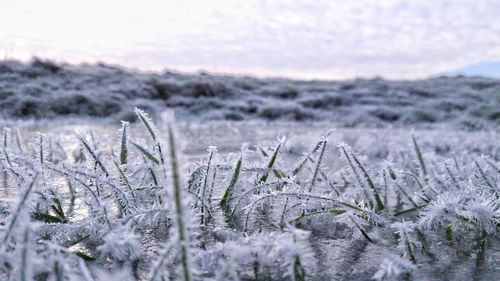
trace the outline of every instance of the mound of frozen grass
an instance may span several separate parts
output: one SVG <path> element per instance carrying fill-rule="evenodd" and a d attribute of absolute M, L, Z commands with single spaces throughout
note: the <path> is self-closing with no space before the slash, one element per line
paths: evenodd
<path fill-rule="evenodd" d="M 220 156 L 216 147 L 208 147 L 205 160 L 194 165 L 186 163 L 176 143 L 175 124 L 171 118 L 159 129 L 144 111 L 136 109 L 135 113 L 146 134 L 138 137 L 125 121 L 116 135 L 116 144 L 110 151 L 104 148 L 94 133 L 76 136 L 80 145 L 71 159 L 57 142 L 39 132 L 27 146 L 15 130 L 4 129 L 0 153 L 4 193 L 14 201 L 2 203 L 0 238 L 0 280 L 322 280 L 333 278 L 343 280 L 430 280 L 444 275 L 487 279 L 496 275 L 498 241 L 497 232 L 500 223 L 498 158 L 457 155 L 448 160 L 432 157 L 423 151 L 416 136 L 409 139 L 407 149 L 392 153 L 389 147 L 385 155 L 386 162 L 369 164 L 348 145 L 343 143 L 332 149 L 331 139 L 335 132 L 330 132 L 315 142 L 309 141 L 308 151 L 296 162 L 280 157 L 289 150 L 286 139 L 252 149 L 243 144 L 240 155 Z M 333 169 L 327 165 L 334 155 L 340 155 L 342 169 Z M 329 262 L 327 256 L 337 253 L 337 262 Z"/>

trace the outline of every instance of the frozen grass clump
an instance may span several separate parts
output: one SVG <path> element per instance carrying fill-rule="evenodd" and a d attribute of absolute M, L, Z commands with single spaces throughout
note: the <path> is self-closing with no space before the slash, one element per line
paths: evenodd
<path fill-rule="evenodd" d="M 259 113 L 259 117 L 269 120 L 274 120 L 279 119 L 299 121 L 310 120 L 316 119 L 315 118 L 314 114 L 309 111 L 301 106 L 292 104 L 286 105 L 285 103 L 280 105 L 276 105 L 263 107 Z"/>
<path fill-rule="evenodd" d="M 189 144 L 177 138 L 173 116 L 166 116 L 165 123 L 158 128 L 145 111 L 136 108 L 134 112 L 143 130 L 141 134 L 125 121 L 116 132 L 112 148 L 105 147 L 95 131 L 76 135 L 75 152 L 66 150 L 54 136 L 38 133 L 28 143 L 22 140 L 17 130 L 4 128 L 0 144 L 0 164 L 2 168 L 2 191 L 9 200 L 0 203 L 0 280 L 206 280 L 323 280 L 327 279 L 428 280 L 443 276 L 454 278 L 465 276 L 487 280 L 495 276 L 500 218 L 498 148 L 494 143 L 472 144 L 459 139 L 442 139 L 438 144 L 417 135 L 400 144 L 385 142 L 385 138 L 359 139 L 355 145 L 335 141 L 336 132 L 331 131 L 322 136 L 302 136 L 307 142 L 305 146 L 281 137 L 276 141 L 242 146 L 240 152 L 223 156 L 215 146 L 208 147 L 202 160 L 193 164 L 187 161 L 179 147 L 189 149 Z M 475 152 L 452 155 L 451 151 L 466 151 L 473 148 Z"/>

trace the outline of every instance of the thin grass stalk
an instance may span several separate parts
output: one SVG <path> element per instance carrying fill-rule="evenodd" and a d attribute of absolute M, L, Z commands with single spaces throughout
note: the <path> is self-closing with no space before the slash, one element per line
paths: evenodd
<path fill-rule="evenodd" d="M 204 215 L 205 210 L 204 205 L 205 205 L 206 195 L 206 190 L 211 164 L 212 159 L 214 154 L 214 150 L 210 151 L 210 152 L 208 161 L 203 184 L 202 189 L 202 194 L 201 198 L 202 198 L 201 213 L 201 222 L 203 225 L 206 221 L 205 220 L 205 213 Z"/>
<path fill-rule="evenodd" d="M 279 143 L 274 152 L 267 166 L 267 170 L 265 172 L 259 180 L 258 183 L 264 183 L 266 182 L 270 171 L 274 165 L 280 148 L 282 144 L 283 143 Z"/>
<path fill-rule="evenodd" d="M 135 194 L 133 189 L 130 183 L 126 174 L 125 173 L 124 168 L 117 163 L 116 160 L 113 160 L 114 163 L 118 171 L 122 182 L 128 189 L 133 198 L 135 198 Z"/>
<path fill-rule="evenodd" d="M 80 270 L 82 274 L 85 281 L 95 281 L 90 272 L 84 260 L 80 258 L 79 263 Z"/>
<path fill-rule="evenodd" d="M 179 238 L 180 256 L 181 263 L 183 272 L 183 281 L 189 281 L 191 276 L 190 270 L 188 264 L 187 243 L 187 239 L 185 231 L 183 208 L 182 201 L 181 188 L 179 178 L 179 174 L 177 161 L 175 141 L 172 129 L 170 123 L 167 126 L 169 140 L 170 152 L 171 165 L 172 173 L 172 181 L 174 189 L 174 200 L 176 213 L 178 233 Z"/>
<path fill-rule="evenodd" d="M 424 201 L 429 202 L 431 199 L 431 197 L 426 193 L 424 188 L 417 176 L 411 173 L 404 173 L 407 175 L 413 178 L 417 184 L 420 190 L 424 196 L 425 196 Z"/>
<path fill-rule="evenodd" d="M 64 275 L 64 269 L 63 265 L 60 264 L 58 260 L 55 260 L 54 263 L 53 269 L 53 273 L 55 281 L 63 281 L 65 280 Z"/>
<path fill-rule="evenodd" d="M 474 161 L 475 165 L 477 168 L 483 180 L 491 189 L 496 195 L 498 198 L 498 189 L 490 182 L 485 173 L 478 163 L 476 162 L 478 161 Z"/>
<path fill-rule="evenodd" d="M 15 132 L 16 142 L 19 154 L 23 154 L 23 151 L 21 138 L 19 132 L 19 131 L 16 127 Z"/>
<path fill-rule="evenodd" d="M 383 210 L 384 209 L 384 205 L 381 200 L 379 195 L 377 189 L 374 184 L 364 167 L 353 153 L 350 154 L 362 172 L 368 184 L 372 191 L 377 204 L 377 206 L 379 210 Z"/>
<path fill-rule="evenodd" d="M 7 193 L 8 181 L 8 175 L 7 168 L 3 167 L 2 168 L 2 180 L 4 191 L 5 189 Z M 2 164 L 1 166 L 3 166 Z"/>
<path fill-rule="evenodd" d="M 3 164 L 5 170 L 7 170 L 13 175 L 14 175 L 17 180 L 17 182 L 25 182 L 25 181 L 24 177 L 20 173 L 15 170 L 13 165 L 8 154 L 6 149 L 4 147 L 3 149 L 3 154 L 5 162 L 4 166 Z"/>
<path fill-rule="evenodd" d="M 293 266 L 293 271 L 294 281 L 305 281 L 306 279 L 306 275 L 304 267 L 302 266 L 300 257 L 297 255 L 296 254 Z"/>
<path fill-rule="evenodd" d="M 21 252 L 21 261 L 19 281 L 32 281 L 31 273 L 30 254 L 30 247 L 29 243 L 30 235 L 30 230 L 29 226 L 24 229 L 23 238 L 23 240 Z"/>
<path fill-rule="evenodd" d="M 210 207 L 211 209 L 212 197 L 215 186 L 217 174 L 217 166 L 215 166 L 212 175 L 212 181 L 210 189 L 208 196 L 208 204 Z"/>
<path fill-rule="evenodd" d="M 417 156 L 417 158 L 421 172 L 424 177 L 427 176 L 427 171 L 422 154 L 419 146 L 417 142 L 415 137 L 412 134 L 412 140 L 416 156 Z"/>
<path fill-rule="evenodd" d="M 289 199 L 290 198 L 286 197 L 284 206 L 283 207 L 282 213 L 280 219 L 280 225 L 283 229 L 284 224 L 285 226 L 284 222 L 285 216 L 287 211 Z"/>
<path fill-rule="evenodd" d="M 38 160 L 40 164 L 43 164 L 45 156 L 44 153 L 44 139 L 42 134 L 38 134 L 38 138 L 39 150 L 39 158 Z"/>
<path fill-rule="evenodd" d="M 66 176 L 66 180 L 68 187 L 70 195 L 70 204 L 68 212 L 68 216 L 72 216 L 74 209 L 76 198 L 76 192 L 71 181 L 72 180 L 67 177 Z"/>
<path fill-rule="evenodd" d="M 6 170 L 7 169 L 3 167 L 2 172 L 3 178 L 2 176 L 3 182 L 3 186 L 5 190 L 7 190 L 8 180 L 8 174 Z M 6 154 L 7 144 L 7 128 L 4 128 L 4 134 L 3 149 L 5 152 Z"/>
<path fill-rule="evenodd" d="M 266 187 L 279 184 L 281 182 L 274 182 L 270 183 L 258 185 L 254 187 L 247 190 L 240 195 L 236 201 L 235 205 L 231 213 L 231 216 L 233 216 L 240 204 L 243 199 L 251 193 L 257 191 L 262 188 L 265 187 Z M 230 199 L 232 199 L 231 197 Z"/>
<path fill-rule="evenodd" d="M 367 189 L 363 183 L 359 174 L 351 159 L 346 150 L 344 146 L 340 146 L 340 148 L 354 175 L 359 185 L 362 189 L 366 199 L 369 201 L 372 206 L 373 206 L 373 203 L 370 196 L 369 195 Z"/>
<path fill-rule="evenodd" d="M 353 224 L 354 223 L 365 239 L 372 243 L 373 243 L 373 241 L 362 227 L 350 216 L 349 217 Z"/>
<path fill-rule="evenodd" d="M 318 172 L 319 172 L 321 163 L 326 149 L 327 141 L 328 140 L 323 140 L 322 142 L 320 154 L 318 158 L 312 179 L 308 189 L 309 192 L 312 192 L 315 182 L 317 178 Z"/>
<path fill-rule="evenodd" d="M 167 177 L 166 164 L 164 159 L 163 152 L 160 141 L 157 135 L 157 130 L 154 124 L 149 116 L 143 111 L 137 108 L 136 107 L 135 111 L 137 115 L 144 125 L 149 133 L 151 137 L 158 152 L 158 153 L 160 160 L 159 162 L 161 163 L 164 176 Z"/>
<path fill-rule="evenodd" d="M 422 232 L 419 228 L 415 228 L 415 232 L 417 236 L 417 239 L 420 241 L 422 250 L 432 261 L 435 261 L 436 259 L 436 255 L 429 251 L 429 242 L 426 237 L 423 231 Z"/>
<path fill-rule="evenodd" d="M 453 155 L 452 158 L 456 169 L 459 174 L 461 171 L 458 161 L 455 155 Z"/>
<path fill-rule="evenodd" d="M 134 142 L 131 142 L 145 157 L 146 158 L 152 162 L 156 165 L 159 165 L 160 163 L 160 161 L 155 157 L 146 149 L 140 145 Z"/>
<path fill-rule="evenodd" d="M 485 253 L 486 255 L 487 236 L 485 231 L 483 230 L 480 235 L 476 240 L 476 253 L 475 268 L 475 272 L 474 276 L 477 278 L 480 278 L 482 272 L 486 261 Z"/>
<path fill-rule="evenodd" d="M 5 245 L 10 237 L 11 233 L 12 232 L 21 212 L 25 206 L 37 179 L 38 175 L 38 173 L 36 173 L 33 177 L 31 182 L 26 187 L 24 192 L 21 196 L 17 206 L 10 221 L 8 226 L 1 244 L 0 243 L 0 247 Z"/>
<path fill-rule="evenodd" d="M 94 160 L 97 166 L 99 166 L 104 173 L 107 178 L 109 175 L 109 173 L 104 165 L 101 161 L 98 156 L 83 137 L 80 137 L 79 139 L 84 146 L 86 150 L 87 150 Z M 42 154 L 41 158 L 43 156 Z"/>
<path fill-rule="evenodd" d="M 452 225 L 450 224 L 446 227 L 445 232 L 445 236 L 447 241 L 450 246 L 453 246 L 453 234 Z"/>
<path fill-rule="evenodd" d="M 451 171 L 448 165 L 446 163 L 445 165 L 444 164 L 445 168 L 445 169 L 452 182 L 458 190 L 460 190 L 462 189 L 458 181 Z"/>
<path fill-rule="evenodd" d="M 496 164 L 495 164 L 490 161 L 486 159 L 485 162 L 489 165 L 498 173 L 500 173 L 500 168 L 497 167 Z"/>
<path fill-rule="evenodd" d="M 403 219 L 403 224 L 401 228 L 403 237 L 400 237 L 400 239 L 403 239 L 405 244 L 405 246 L 407 253 L 411 260 L 412 261 L 415 263 L 416 261 L 415 257 L 413 253 L 413 249 L 410 242 L 409 241 L 405 225 L 404 226 L 404 221 Z"/>
<path fill-rule="evenodd" d="M 166 244 L 164 247 L 160 252 L 160 255 L 157 261 L 156 260 L 156 264 L 150 272 L 150 273 L 147 280 L 150 281 L 156 281 L 158 278 L 162 273 L 164 264 L 171 251 L 173 244 L 171 243 Z"/>
<path fill-rule="evenodd" d="M 128 145 L 128 129 L 129 123 L 127 122 L 122 121 L 122 134 L 120 148 L 120 163 L 121 165 L 125 165 L 127 164 L 128 152 L 127 143 Z"/>
<path fill-rule="evenodd" d="M 384 188 L 384 195 L 383 199 L 384 201 L 384 205 L 387 206 L 388 194 L 388 187 L 386 171 L 384 168 L 383 172 Z"/>
<path fill-rule="evenodd" d="M 5 127 L 3 129 L 3 147 L 7 147 L 8 145 L 8 133 L 10 130 L 9 128 Z"/>
<path fill-rule="evenodd" d="M 47 159 L 49 162 L 53 162 L 53 144 L 52 139 L 49 135 L 48 142 L 48 146 L 47 153 L 48 151 Z"/>
<path fill-rule="evenodd" d="M 56 168 L 49 166 L 49 170 L 50 169 L 67 177 L 68 178 L 72 178 L 82 186 L 88 191 L 90 192 L 98 206 L 102 209 L 108 228 L 111 229 L 111 225 L 107 212 L 106 206 L 101 202 L 100 195 L 95 193 L 92 189 L 87 183 L 80 179 L 70 174 L 67 170 L 67 169 L 60 170 Z M 110 185 L 113 187 L 112 183 Z M 93 181 L 96 182 L 96 180 Z"/>
<path fill-rule="evenodd" d="M 418 205 L 411 197 L 402 186 L 401 186 L 396 182 L 394 182 L 394 184 L 401 192 L 410 202 L 414 207 L 418 207 Z"/>
<path fill-rule="evenodd" d="M 238 180 L 240 174 L 242 162 L 242 157 L 240 157 L 237 162 L 235 167 L 234 172 L 231 178 L 231 180 L 226 190 L 220 203 L 221 208 L 225 209 L 227 208 L 227 204 L 233 193 L 234 188 Z"/>
<path fill-rule="evenodd" d="M 297 175 L 302 169 L 306 163 L 310 158 L 312 154 L 314 154 L 317 150 L 321 148 L 321 145 L 323 141 L 319 141 L 315 146 L 312 151 L 308 153 L 295 169 L 292 171 L 292 175 Z"/>
<path fill-rule="evenodd" d="M 187 192 L 191 195 L 196 199 L 196 203 L 198 203 L 203 204 L 208 215 L 208 217 L 212 217 L 212 214 L 210 206 L 205 202 L 203 202 L 202 198 L 195 193 L 189 190 Z"/>
<path fill-rule="evenodd" d="M 328 184 L 336 194 L 337 196 L 341 196 L 341 194 L 337 187 L 335 187 L 335 185 L 331 182 L 323 171 L 320 171 L 320 174 L 325 182 L 329 183 Z"/>
<path fill-rule="evenodd" d="M 102 205 L 98 196 L 91 188 L 90 185 L 85 182 L 84 181 L 69 173 L 66 167 L 63 164 L 63 170 L 60 170 L 54 167 L 48 166 L 48 169 L 61 174 L 67 177 L 67 178 L 71 178 L 73 179 L 84 187 L 85 187 L 86 190 L 90 192 L 90 193 L 93 197 L 98 205 Z"/>
<path fill-rule="evenodd" d="M 264 195 L 257 199 L 247 206 L 247 212 L 245 222 L 245 226 L 244 231 L 247 232 L 247 228 L 250 214 L 256 206 L 260 202 L 267 199 L 281 197 L 281 196 L 288 197 L 293 197 L 309 199 L 313 199 L 322 200 L 334 203 L 338 205 L 343 206 L 362 213 L 364 213 L 367 211 L 348 203 L 335 199 L 316 195 L 301 193 L 297 193 L 289 192 L 291 193 L 281 192 L 283 193 L 272 194 L 268 194 Z M 234 214 L 234 211 L 236 208 L 233 211 Z"/>

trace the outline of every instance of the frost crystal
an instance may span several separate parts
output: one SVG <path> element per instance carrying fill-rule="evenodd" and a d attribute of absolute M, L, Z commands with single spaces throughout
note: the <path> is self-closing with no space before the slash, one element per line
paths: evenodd
<path fill-rule="evenodd" d="M 133 230 L 128 226 L 123 226 L 118 228 L 107 234 L 104 238 L 104 243 L 98 248 L 104 255 L 108 254 L 120 261 L 132 261 L 137 259 L 141 256 L 142 252 L 142 247 L 140 241 L 140 236 L 133 232 Z"/>
<path fill-rule="evenodd" d="M 416 269 L 416 266 L 408 260 L 401 258 L 397 256 L 392 255 L 389 257 L 384 259 L 380 265 L 378 271 L 373 275 L 372 279 L 379 281 L 389 281 L 393 280 L 395 281 L 400 280 L 403 275 L 411 273 L 412 271 Z"/>

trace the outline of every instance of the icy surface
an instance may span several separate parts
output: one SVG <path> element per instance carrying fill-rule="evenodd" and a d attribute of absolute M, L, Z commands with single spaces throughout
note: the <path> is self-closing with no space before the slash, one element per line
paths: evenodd
<path fill-rule="evenodd" d="M 196 75 L 181 74 L 172 72 L 156 73 L 142 73 L 102 64 L 92 65 L 66 65 L 35 59 L 30 65 L 12 61 L 0 61 L 0 103 L 1 117 L 5 119 L 51 119 L 59 117 L 74 118 L 84 116 L 103 118 L 107 117 L 113 120 L 134 120 L 133 107 L 138 106 L 156 116 L 167 107 L 175 108 L 177 119 L 197 121 L 218 120 L 258 120 L 327 121 L 332 122 L 338 127 L 440 127 L 444 125 L 470 130 L 497 128 L 500 121 L 500 81 L 486 78 L 446 77 L 412 81 L 387 81 L 382 79 L 337 81 L 301 81 L 281 79 L 259 79 L 248 77 L 219 76 L 203 73 Z"/>

